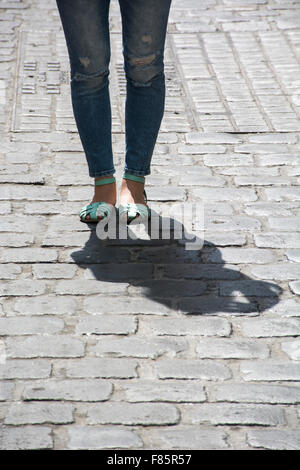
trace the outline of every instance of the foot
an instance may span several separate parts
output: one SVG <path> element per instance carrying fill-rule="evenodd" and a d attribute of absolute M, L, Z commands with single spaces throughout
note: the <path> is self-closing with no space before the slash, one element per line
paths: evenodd
<path fill-rule="evenodd" d="M 94 196 L 90 203 L 89 204 L 102 201 L 112 205 L 115 206 L 116 202 L 116 184 L 114 181 L 113 183 L 109 183 L 104 185 L 94 186 Z M 110 178 L 114 175 L 109 175 L 107 176 L 97 177 L 93 178 L 97 181 L 97 180 L 101 180 L 109 178 Z M 86 215 L 86 220 L 90 219 L 90 215 Z M 98 219 L 100 220 L 104 217 L 102 216 L 98 216 Z"/>
<path fill-rule="evenodd" d="M 128 203 L 142 204 L 148 207 L 145 201 L 144 194 L 144 183 L 138 182 L 131 180 L 123 178 L 122 180 L 120 194 L 119 205 L 125 205 Z M 132 220 L 136 219 L 140 215 L 138 214 Z"/>
<path fill-rule="evenodd" d="M 120 199 L 119 203 L 123 205 L 130 203 L 141 204 L 146 205 L 143 192 L 144 190 L 144 183 L 138 182 L 123 178 L 122 180 L 120 194 Z"/>

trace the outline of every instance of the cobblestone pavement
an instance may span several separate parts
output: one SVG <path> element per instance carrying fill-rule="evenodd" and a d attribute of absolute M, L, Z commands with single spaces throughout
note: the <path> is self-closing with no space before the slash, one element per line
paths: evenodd
<path fill-rule="evenodd" d="M 300 303 L 300 234 L 300 158 L 300 0 L 172 0 L 165 55 L 167 90 L 165 113 L 146 185 L 150 205 L 154 210 L 175 202 L 205 202 L 205 243 L 201 250 L 185 250 L 178 240 L 98 240 L 94 227 L 79 222 L 78 210 L 91 199 L 93 185 L 73 118 L 70 96 L 67 51 L 55 0 L 0 0 L 0 34 L 1 216 L 0 421 L 0 449 L 300 449 Z M 119 178 L 123 168 L 125 79 L 123 69 L 119 2 L 112 0 L 110 12 L 112 56 L 111 73 L 114 157 Z"/>

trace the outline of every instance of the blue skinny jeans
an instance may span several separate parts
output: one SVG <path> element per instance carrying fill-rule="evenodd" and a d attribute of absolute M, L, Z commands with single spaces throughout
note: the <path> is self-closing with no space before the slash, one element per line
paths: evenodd
<path fill-rule="evenodd" d="M 109 14 L 110 0 L 56 0 L 68 50 L 70 65 L 72 107 L 78 131 L 86 157 L 90 176 L 97 177 L 114 174 L 115 170 L 113 159 L 111 131 L 111 108 L 109 92 L 110 37 L 109 32 Z M 125 171 L 142 176 L 150 174 L 150 166 L 154 148 L 164 112 L 165 97 L 164 50 L 169 12 L 172 0 L 119 0 L 122 22 L 122 32 L 124 67 L 126 80 L 125 126 L 126 136 Z"/>

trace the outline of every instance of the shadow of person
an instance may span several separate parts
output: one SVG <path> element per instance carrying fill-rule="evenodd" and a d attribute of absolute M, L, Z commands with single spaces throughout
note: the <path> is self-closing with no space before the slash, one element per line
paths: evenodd
<path fill-rule="evenodd" d="M 172 217 L 164 218 L 151 208 L 151 220 L 144 232 L 148 238 L 138 236 L 134 230 L 137 226 L 141 230 L 142 224 L 127 227 L 123 225 L 121 230 L 112 231 L 113 237 L 103 235 L 105 231 L 102 223 L 102 235 L 103 239 L 99 239 L 99 228 L 101 224 L 88 224 L 91 229 L 90 238 L 82 249 L 71 253 L 71 257 L 77 265 L 86 270 L 84 275 L 86 279 L 95 279 L 99 281 L 129 283 L 129 296 L 134 298 L 147 297 L 180 313 L 189 314 L 210 314 L 229 313 L 238 315 L 250 313 L 254 314 L 277 304 L 283 289 L 274 283 L 252 279 L 240 271 L 243 265 L 226 265 L 217 246 L 203 237 L 203 232 L 187 232 L 185 226 Z M 156 219 L 156 232 L 153 231 L 152 219 Z M 119 226 L 117 215 L 113 226 Z M 123 238 L 119 235 L 123 229 Z M 99 301 L 99 310 L 103 304 Z"/>

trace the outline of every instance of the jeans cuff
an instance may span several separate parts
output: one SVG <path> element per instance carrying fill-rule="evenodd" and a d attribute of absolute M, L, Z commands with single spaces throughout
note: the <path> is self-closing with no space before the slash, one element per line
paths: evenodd
<path fill-rule="evenodd" d="M 90 177 L 94 178 L 96 177 L 107 176 L 115 173 L 115 168 L 111 168 L 113 169 L 100 171 L 90 172 L 89 175 Z"/>
<path fill-rule="evenodd" d="M 139 176 L 145 176 L 151 174 L 150 169 L 140 170 L 136 170 L 128 168 L 124 168 L 124 172 L 127 172 L 134 175 Z"/>

